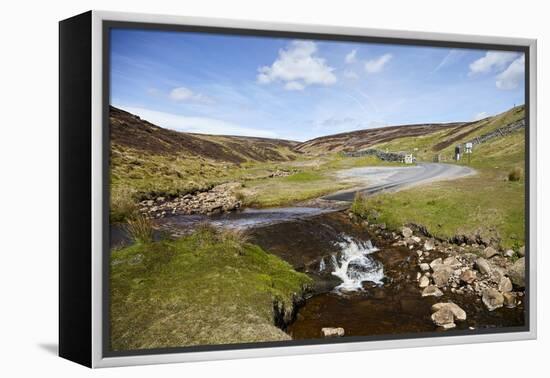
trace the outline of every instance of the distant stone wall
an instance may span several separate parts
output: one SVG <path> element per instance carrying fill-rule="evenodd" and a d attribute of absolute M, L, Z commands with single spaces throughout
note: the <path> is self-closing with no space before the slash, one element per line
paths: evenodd
<path fill-rule="evenodd" d="M 374 149 L 366 149 L 358 151 L 350 152 L 343 152 L 343 155 L 347 157 L 375 156 L 381 160 L 386 161 L 400 162 L 404 160 L 404 155 L 398 153 L 390 152 L 385 152 L 380 150 Z"/>
<path fill-rule="evenodd" d="M 525 119 L 521 119 L 521 120 L 511 123 L 501 128 L 499 128 L 489 133 L 485 134 L 468 141 L 474 145 L 484 143 L 492 139 L 505 136 L 513 133 L 525 127 Z"/>

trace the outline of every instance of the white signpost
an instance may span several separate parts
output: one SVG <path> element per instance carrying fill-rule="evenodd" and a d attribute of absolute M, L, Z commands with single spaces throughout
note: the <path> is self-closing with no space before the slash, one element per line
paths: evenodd
<path fill-rule="evenodd" d="M 472 149 L 473 145 L 472 142 L 467 142 L 465 145 L 465 151 L 464 151 L 468 156 L 468 164 L 470 164 L 471 159 Z"/>

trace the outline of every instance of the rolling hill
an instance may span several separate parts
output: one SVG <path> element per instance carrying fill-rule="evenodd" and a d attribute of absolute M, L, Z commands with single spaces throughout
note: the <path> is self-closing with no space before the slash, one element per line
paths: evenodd
<path fill-rule="evenodd" d="M 468 142 L 500 130 L 505 131 L 508 126 L 525 118 L 525 110 L 523 104 L 500 114 L 473 122 L 462 122 L 439 124 L 428 124 L 406 125 L 361 130 L 320 137 L 295 145 L 294 150 L 310 155 L 317 155 L 330 153 L 355 151 L 372 148 L 396 152 L 401 151 L 413 152 L 421 160 L 432 160 L 435 155 L 444 154 L 449 160 L 456 144 Z"/>
<path fill-rule="evenodd" d="M 293 147 L 298 143 L 293 141 L 253 137 L 208 135 L 187 133 L 166 129 L 153 124 L 135 115 L 118 108 L 110 106 L 110 129 L 111 141 L 114 146 L 119 146 L 154 155 L 161 155 L 198 156 L 216 161 L 224 161 L 234 163 L 241 163 L 247 161 L 282 161 L 293 160 L 296 156 Z"/>

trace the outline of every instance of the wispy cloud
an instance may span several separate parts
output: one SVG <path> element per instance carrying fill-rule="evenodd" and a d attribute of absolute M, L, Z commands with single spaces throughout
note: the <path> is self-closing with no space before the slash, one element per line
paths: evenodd
<path fill-rule="evenodd" d="M 345 55 L 345 61 L 347 64 L 351 64 L 356 62 L 357 60 L 356 56 L 357 52 L 357 49 L 353 49 L 352 51 Z"/>
<path fill-rule="evenodd" d="M 474 121 L 477 121 L 485 118 L 489 116 L 487 112 L 483 111 L 473 115 L 475 116 L 471 119 Z"/>
<path fill-rule="evenodd" d="M 244 127 L 229 122 L 207 117 L 186 116 L 157 111 L 144 108 L 127 106 L 119 106 L 130 113 L 135 114 L 148 121 L 158 126 L 178 131 L 194 133 L 221 135 L 256 136 L 260 137 L 276 138 L 277 134 L 273 131 L 268 130 Z"/>
<path fill-rule="evenodd" d="M 337 79 L 333 72 L 334 68 L 330 67 L 325 60 L 317 55 L 318 49 L 316 43 L 309 41 L 293 41 L 287 48 L 279 50 L 278 58 L 269 66 L 263 66 L 258 69 L 257 81 L 261 84 L 267 84 L 278 81 L 285 83 L 285 89 L 290 90 L 302 90 L 309 85 L 330 85 L 336 83 Z"/>
<path fill-rule="evenodd" d="M 392 54 L 385 54 L 373 60 L 368 60 L 365 64 L 365 70 L 369 73 L 377 73 L 382 71 L 384 67 L 392 58 Z"/>
<path fill-rule="evenodd" d="M 343 76 L 348 79 L 356 80 L 360 78 L 359 77 L 357 73 L 355 71 L 351 70 L 346 70 L 345 72 L 344 70 Z"/>
<path fill-rule="evenodd" d="M 446 54 L 437 66 L 436 66 L 432 72 L 436 72 L 440 70 L 445 67 L 449 66 L 457 62 L 465 53 L 463 50 L 457 49 L 452 49 Z"/>
<path fill-rule="evenodd" d="M 524 80 L 525 70 L 525 57 L 523 54 L 521 57 L 516 59 L 509 65 L 507 69 L 500 73 L 496 78 L 496 85 L 498 89 L 505 90 L 510 90 L 517 89 Z"/>
<path fill-rule="evenodd" d="M 203 94 L 197 93 L 186 87 L 178 87 L 172 89 L 169 93 L 169 97 L 172 101 L 179 102 L 210 102 L 210 100 L 205 96 Z"/>
<path fill-rule="evenodd" d="M 500 70 L 504 68 L 507 64 L 515 59 L 518 55 L 517 53 L 509 52 L 488 51 L 483 57 L 478 59 L 470 64 L 469 68 L 470 68 L 469 74 L 472 75 L 483 73 L 487 73 Z"/>

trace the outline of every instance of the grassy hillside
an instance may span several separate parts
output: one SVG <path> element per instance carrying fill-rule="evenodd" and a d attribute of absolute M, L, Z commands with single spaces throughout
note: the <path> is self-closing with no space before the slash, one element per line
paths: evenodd
<path fill-rule="evenodd" d="M 332 135 L 316 138 L 306 142 L 298 144 L 293 148 L 297 151 L 313 155 L 341 152 L 342 151 L 354 151 L 368 148 L 381 143 L 390 142 L 398 138 L 428 136 L 438 132 L 442 133 L 450 129 L 454 129 L 465 125 L 465 123 L 450 123 L 446 124 L 430 124 L 408 125 L 382 127 L 355 131 Z"/>
<path fill-rule="evenodd" d="M 385 194 L 360 200 L 361 204 L 356 204 L 357 211 L 368 218 L 372 214 L 379 214 L 378 221 L 382 221 L 395 228 L 408 223 L 417 223 L 426 226 L 431 233 L 442 238 L 447 238 L 457 235 L 474 235 L 479 234 L 483 237 L 498 239 L 503 247 L 517 249 L 525 243 L 525 211 L 524 207 L 525 195 L 525 179 L 523 170 L 525 162 L 525 134 L 523 129 L 508 135 L 493 139 L 483 144 L 475 145 L 470 164 L 478 171 L 477 175 L 457 180 L 436 183 L 395 193 Z M 518 107 L 499 115 L 491 117 L 461 128 L 414 138 L 401 138 L 388 143 L 375 146 L 375 148 L 411 150 L 417 147 L 419 159 L 430 160 L 436 150 L 450 156 L 456 143 L 464 142 L 507 125 L 524 117 L 524 107 Z M 463 159 L 459 164 L 467 164 L 467 159 Z"/>
<path fill-rule="evenodd" d="M 308 156 L 295 150 L 296 143 L 284 140 L 246 137 L 203 135 L 178 132 L 161 128 L 125 111 L 111 107 L 110 119 L 111 127 L 111 220 L 122 221 L 134 212 L 138 201 L 162 196 L 171 197 L 209 189 L 216 185 L 228 182 L 240 182 L 243 188 L 237 194 L 246 205 L 263 207 L 288 204 L 350 187 L 350 183 L 336 181 L 332 175 L 334 170 L 365 165 L 387 164 L 374 158 L 348 159 L 341 157 L 337 152 L 320 156 Z"/>
<path fill-rule="evenodd" d="M 276 309 L 289 316 L 292 310 L 294 298 L 300 298 L 305 287 L 312 281 L 306 275 L 296 272 L 289 264 L 251 244 L 241 235 L 229 232 L 221 232 L 205 227 L 193 235 L 179 240 L 150 243 L 140 243 L 111 253 L 111 346 L 113 350 L 125 350 L 214 344 L 259 342 L 285 340 L 291 338 L 275 325 Z"/>
<path fill-rule="evenodd" d="M 516 121 L 524 118 L 525 106 L 518 106 L 508 111 L 495 116 L 486 118 L 476 122 L 467 123 L 454 127 L 436 131 L 432 133 L 419 136 L 411 137 L 406 136 L 387 142 L 374 144 L 371 148 L 393 151 L 406 151 L 413 152 L 419 161 L 432 161 L 435 154 L 440 154 L 450 161 L 454 153 L 454 149 L 457 144 L 466 142 Z M 486 146 L 481 147 L 480 154 L 476 154 L 478 150 L 476 145 L 475 152 L 471 158 L 485 160 L 489 157 Z M 496 144 L 496 141 L 491 141 L 488 145 Z"/>

